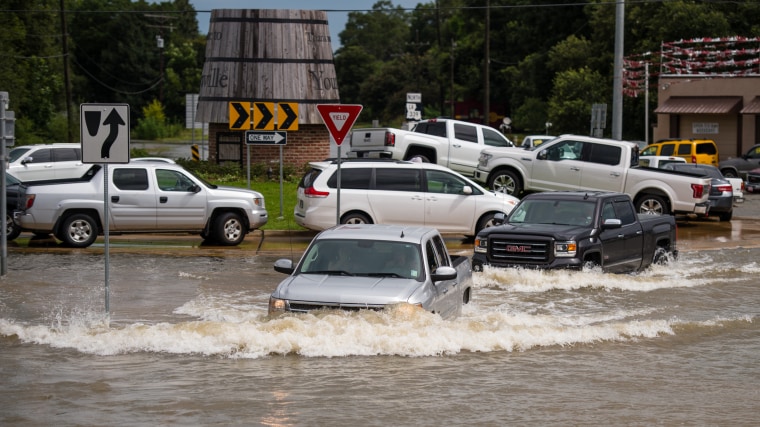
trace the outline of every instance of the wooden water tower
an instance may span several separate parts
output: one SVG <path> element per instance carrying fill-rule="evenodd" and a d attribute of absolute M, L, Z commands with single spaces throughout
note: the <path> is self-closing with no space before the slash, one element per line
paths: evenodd
<path fill-rule="evenodd" d="M 284 155 L 285 163 L 299 168 L 309 161 L 321 160 L 329 156 L 329 134 L 317 110 L 317 104 L 336 104 L 340 102 L 326 11 L 313 10 L 235 9 L 215 9 L 211 13 L 197 114 L 197 121 L 209 123 L 209 161 L 218 163 L 237 162 L 244 164 L 249 161 L 246 157 L 245 131 L 229 129 L 229 102 L 298 103 L 298 130 L 288 132 Z M 275 161 L 279 159 L 279 146 L 251 146 L 251 163 Z"/>

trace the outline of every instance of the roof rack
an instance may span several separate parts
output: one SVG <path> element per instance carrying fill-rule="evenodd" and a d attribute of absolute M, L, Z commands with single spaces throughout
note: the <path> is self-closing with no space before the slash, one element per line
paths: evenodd
<path fill-rule="evenodd" d="M 409 161 L 401 160 L 386 158 L 341 158 L 341 163 L 395 163 L 410 163 Z M 328 158 L 323 161 L 335 164 L 337 163 L 337 158 Z"/>

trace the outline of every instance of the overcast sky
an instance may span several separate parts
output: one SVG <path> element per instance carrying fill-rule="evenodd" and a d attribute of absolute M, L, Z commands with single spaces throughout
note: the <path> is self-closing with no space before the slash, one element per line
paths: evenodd
<path fill-rule="evenodd" d="M 369 11 L 378 0 L 331 0 L 327 1 L 301 0 L 258 1 L 253 0 L 189 0 L 197 12 L 197 16 L 200 32 L 205 35 L 208 31 L 211 10 L 216 9 L 284 9 L 323 10 L 327 12 L 333 50 L 340 48 L 340 41 L 338 35 L 345 27 L 348 17 L 348 13 L 352 11 Z M 427 3 L 423 0 L 391 0 L 392 5 L 412 9 L 419 3 Z"/>

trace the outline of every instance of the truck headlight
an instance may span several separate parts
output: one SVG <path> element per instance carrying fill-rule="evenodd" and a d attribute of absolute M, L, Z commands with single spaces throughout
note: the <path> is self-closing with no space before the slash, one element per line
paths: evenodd
<path fill-rule="evenodd" d="M 253 201 L 254 205 L 261 208 L 265 208 L 265 200 L 262 196 L 262 198 L 254 198 Z"/>
<path fill-rule="evenodd" d="M 288 311 L 289 311 L 289 302 L 286 300 L 273 297 L 270 297 L 268 305 L 268 315 L 274 315 Z"/>
<path fill-rule="evenodd" d="M 479 165 L 485 167 L 493 156 L 492 154 L 484 153 L 481 152 L 479 159 Z"/>
<path fill-rule="evenodd" d="M 484 238 L 476 237 L 474 245 L 474 252 L 479 253 L 486 253 L 488 248 L 487 238 Z"/>
<path fill-rule="evenodd" d="M 577 248 L 577 243 L 573 240 L 568 241 L 555 242 L 554 247 L 555 257 L 572 257 L 576 256 Z"/>

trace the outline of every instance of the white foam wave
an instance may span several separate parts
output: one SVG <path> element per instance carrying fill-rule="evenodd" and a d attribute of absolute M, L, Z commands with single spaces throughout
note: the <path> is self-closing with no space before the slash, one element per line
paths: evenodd
<path fill-rule="evenodd" d="M 463 316 L 452 321 L 444 321 L 437 316 L 423 311 L 401 307 L 394 310 L 379 312 L 366 311 L 351 313 L 331 311 L 305 315 L 287 315 L 271 319 L 260 309 L 253 314 L 230 314 L 228 320 L 202 320 L 173 323 L 111 325 L 91 319 L 50 326 L 21 324 L 0 318 L 0 336 L 16 336 L 23 342 L 73 349 L 87 354 L 108 355 L 138 352 L 152 352 L 176 354 L 194 354 L 239 358 L 259 358 L 277 354 L 295 354 L 310 357 L 337 357 L 363 355 L 435 356 L 465 352 L 521 351 L 544 346 L 565 346 L 606 341 L 624 341 L 674 334 L 674 326 L 683 323 L 672 319 L 638 320 L 633 312 L 582 316 L 531 315 L 498 310 L 485 312 L 477 308 L 468 308 Z M 704 326 L 721 327 L 714 321 L 704 322 Z"/>

